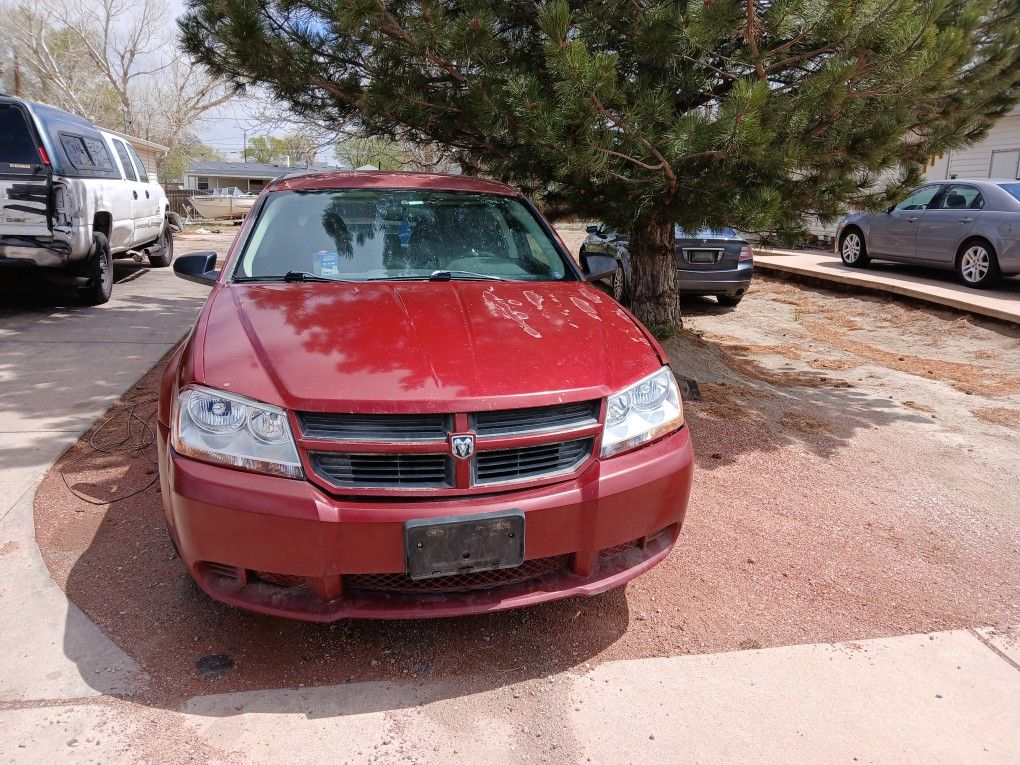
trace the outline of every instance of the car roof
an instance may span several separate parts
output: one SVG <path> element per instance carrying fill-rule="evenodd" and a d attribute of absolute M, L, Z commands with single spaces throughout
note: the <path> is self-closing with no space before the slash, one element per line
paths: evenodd
<path fill-rule="evenodd" d="M 81 116 L 43 103 L 4 94 L 0 94 L 0 103 L 9 104 L 19 104 L 25 106 L 38 117 L 44 120 L 57 120 L 84 127 L 96 129 L 92 122 Z"/>
<path fill-rule="evenodd" d="M 272 181 L 267 186 L 268 191 L 293 190 L 326 190 L 349 189 L 420 189 L 475 192 L 511 196 L 520 196 L 519 192 L 504 184 L 472 176 L 400 171 L 335 171 L 331 172 L 311 172 L 286 175 Z"/>

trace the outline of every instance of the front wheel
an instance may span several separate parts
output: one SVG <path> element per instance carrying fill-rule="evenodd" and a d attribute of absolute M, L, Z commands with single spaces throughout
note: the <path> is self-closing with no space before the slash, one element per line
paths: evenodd
<path fill-rule="evenodd" d="M 957 260 L 957 272 L 965 286 L 976 288 L 985 288 L 993 286 L 999 281 L 1001 274 L 995 252 L 987 242 L 981 241 L 970 241 L 963 246 Z"/>
<path fill-rule="evenodd" d="M 842 262 L 849 267 L 859 268 L 867 266 L 870 262 L 863 236 L 859 230 L 854 227 L 844 232 L 840 238 L 839 251 Z"/>
<path fill-rule="evenodd" d="M 95 306 L 108 302 L 112 294 L 113 282 L 113 259 L 108 239 L 103 233 L 94 233 L 93 238 L 93 254 L 84 266 L 83 275 L 89 279 L 88 285 L 78 291 L 83 304 Z"/>
<path fill-rule="evenodd" d="M 164 225 L 163 230 L 159 242 L 160 247 L 158 255 L 150 255 L 148 259 L 152 267 L 166 267 L 171 264 L 173 256 L 173 248 L 174 242 L 168 220 Z"/>

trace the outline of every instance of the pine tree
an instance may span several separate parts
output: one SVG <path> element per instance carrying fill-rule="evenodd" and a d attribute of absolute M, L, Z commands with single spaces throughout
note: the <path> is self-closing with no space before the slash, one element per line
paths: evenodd
<path fill-rule="evenodd" d="M 980 137 L 1020 96 L 1020 3 L 1015 0 L 695 0 L 687 2 L 471 0 L 191 0 L 181 26 L 186 49 L 213 73 L 264 87 L 299 114 L 318 122 L 358 123 L 367 134 L 452 147 L 463 167 L 511 182 L 540 197 L 546 209 L 596 217 L 631 234 L 634 309 L 647 323 L 678 324 L 673 222 L 689 227 L 729 225 L 751 231 L 796 229 L 808 213 L 830 220 L 848 205 L 878 206 L 916 180 L 930 158 Z"/>

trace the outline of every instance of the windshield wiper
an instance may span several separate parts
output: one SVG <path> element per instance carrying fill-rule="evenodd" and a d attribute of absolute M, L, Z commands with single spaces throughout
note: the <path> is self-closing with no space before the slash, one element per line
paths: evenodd
<path fill-rule="evenodd" d="M 437 270 L 428 275 L 397 275 L 378 277 L 370 277 L 364 281 L 437 281 L 468 280 L 497 281 L 511 281 L 502 277 L 467 271 L 449 270 Z"/>
<path fill-rule="evenodd" d="M 460 270 L 444 270 L 433 271 L 428 278 L 431 281 L 450 281 L 456 279 L 479 280 L 504 281 L 510 281 L 503 277 Z"/>
<path fill-rule="evenodd" d="M 320 276 L 309 272 L 290 271 L 283 275 L 270 275 L 243 277 L 234 277 L 233 281 L 238 282 L 279 282 L 281 281 L 290 283 L 299 282 L 349 283 L 353 281 L 348 279 L 332 278 Z"/>
<path fill-rule="evenodd" d="M 343 279 L 326 277 L 320 276 L 312 273 L 299 271 L 289 271 L 283 275 L 282 280 L 289 283 L 294 282 L 337 282 L 348 281 Z"/>

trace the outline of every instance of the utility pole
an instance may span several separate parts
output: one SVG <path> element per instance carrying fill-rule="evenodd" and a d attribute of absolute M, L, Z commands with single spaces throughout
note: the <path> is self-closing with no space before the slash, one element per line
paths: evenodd
<path fill-rule="evenodd" d="M 247 131 L 246 127 L 242 128 L 243 138 L 243 159 L 244 163 L 247 163 Z"/>

